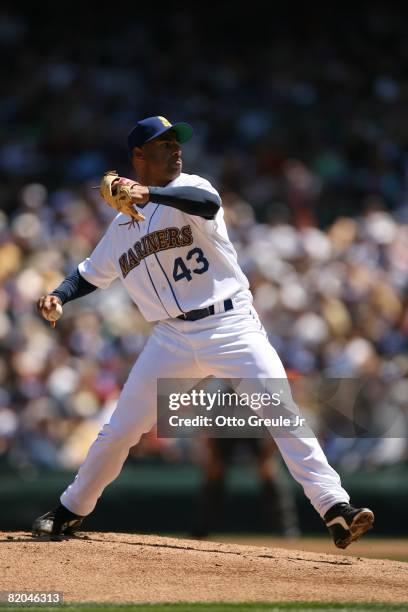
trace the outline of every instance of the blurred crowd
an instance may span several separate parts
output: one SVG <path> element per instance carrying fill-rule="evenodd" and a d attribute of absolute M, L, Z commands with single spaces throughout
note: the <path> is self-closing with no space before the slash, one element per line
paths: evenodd
<path fill-rule="evenodd" d="M 406 120 L 408 43 L 400 13 L 375 7 L 358 11 L 351 22 L 346 14 L 324 15 L 324 27 L 279 15 L 267 24 L 220 4 L 217 29 L 201 6 L 194 13 L 176 8 L 162 20 L 147 9 L 112 28 L 102 7 L 97 19 L 85 5 L 81 21 L 68 14 L 62 21 L 51 11 L 45 21 L 28 6 L 25 12 L 6 8 L 0 14 L 0 45 L 8 87 L 0 101 L 0 197 L 0 458 L 23 471 L 39 467 L 77 469 L 99 429 L 111 413 L 128 372 L 143 347 L 151 329 L 125 295 L 118 281 L 107 291 L 99 291 L 68 305 L 55 331 L 34 312 L 37 297 L 54 288 L 91 251 L 113 216 L 92 188 L 105 170 L 113 167 L 126 176 L 130 171 L 125 148 L 126 135 L 138 118 L 154 114 L 192 122 L 196 135 L 185 147 L 185 171 L 206 176 L 221 190 L 229 232 L 253 291 L 255 304 L 272 342 L 292 376 L 366 377 L 374 381 L 366 392 L 366 419 L 381 435 L 357 439 L 336 437 L 329 415 L 322 427 L 315 414 L 315 424 L 330 460 L 344 470 L 374 467 L 407 459 L 408 410 L 407 299 L 408 240 L 407 156 L 408 124 Z M 158 457 L 173 461 L 196 460 L 195 443 L 159 440 L 152 431 L 131 454 L 136 457 Z M 348 31 L 340 40 L 336 31 Z"/>

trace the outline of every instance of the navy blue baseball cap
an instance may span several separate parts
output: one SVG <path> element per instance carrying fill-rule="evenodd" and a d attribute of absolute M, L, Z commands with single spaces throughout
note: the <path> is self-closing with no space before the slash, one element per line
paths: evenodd
<path fill-rule="evenodd" d="M 193 133 L 193 128 L 187 123 L 179 123 L 171 124 L 165 117 L 159 116 L 152 116 L 144 119 L 138 122 L 129 134 L 127 140 L 130 157 L 134 147 L 140 147 L 146 143 L 168 131 L 172 130 L 176 133 L 180 143 L 183 143 L 190 139 Z"/>

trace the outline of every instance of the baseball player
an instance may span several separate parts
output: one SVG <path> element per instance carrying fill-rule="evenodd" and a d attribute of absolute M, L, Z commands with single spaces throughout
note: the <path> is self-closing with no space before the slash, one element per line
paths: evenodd
<path fill-rule="evenodd" d="M 101 193 L 119 212 L 94 250 L 50 295 L 42 296 L 36 305 L 44 318 L 54 320 L 62 305 L 98 289 L 107 289 L 118 277 L 146 320 L 156 323 L 148 342 L 130 372 L 110 421 L 100 431 L 75 479 L 61 495 L 59 505 L 33 522 L 33 534 L 47 534 L 53 537 L 72 534 L 93 510 L 105 487 L 119 475 L 130 449 L 156 422 L 156 383 L 158 378 L 202 379 L 208 376 L 232 379 L 286 379 L 285 369 L 270 342 L 253 306 L 247 279 L 238 265 L 236 253 L 229 239 L 224 221 L 221 198 L 209 181 L 199 176 L 183 173 L 181 145 L 193 135 L 192 127 L 185 123 L 171 124 L 165 117 L 155 116 L 140 120 L 128 135 L 128 149 L 137 182 L 107 172 L 101 184 Z M 372 510 L 350 506 L 348 493 L 342 488 L 339 476 L 329 464 L 315 436 L 275 436 L 275 441 L 288 468 L 326 524 L 337 547 L 345 548 L 373 526 L 374 516 Z"/>

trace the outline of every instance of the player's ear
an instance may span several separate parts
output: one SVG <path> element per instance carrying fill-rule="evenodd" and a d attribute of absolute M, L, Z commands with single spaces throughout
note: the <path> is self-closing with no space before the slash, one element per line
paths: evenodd
<path fill-rule="evenodd" d="M 141 147 L 134 147 L 132 153 L 132 161 L 136 162 L 139 161 L 143 161 L 144 159 L 144 155 L 143 148 Z"/>

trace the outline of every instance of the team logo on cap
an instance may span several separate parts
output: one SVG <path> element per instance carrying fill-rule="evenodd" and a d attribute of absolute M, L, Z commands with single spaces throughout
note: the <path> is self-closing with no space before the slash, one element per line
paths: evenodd
<path fill-rule="evenodd" d="M 165 117 L 159 116 L 158 117 L 158 118 L 165 127 L 171 127 L 172 125 Z"/>

